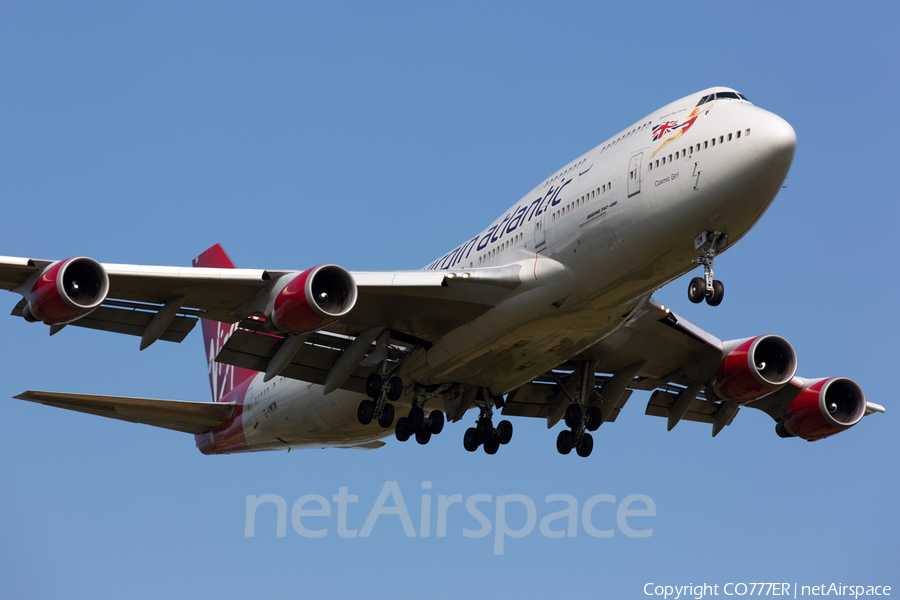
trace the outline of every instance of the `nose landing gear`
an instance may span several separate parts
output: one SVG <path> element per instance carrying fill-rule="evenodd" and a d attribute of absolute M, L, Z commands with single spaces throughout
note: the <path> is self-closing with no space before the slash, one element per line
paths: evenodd
<path fill-rule="evenodd" d="M 704 277 L 695 277 L 690 281 L 688 289 L 688 299 L 694 303 L 700 303 L 705 299 L 710 306 L 718 306 L 724 298 L 724 285 L 721 281 L 713 279 L 713 265 L 715 256 L 718 250 L 725 247 L 727 243 L 727 235 L 720 232 L 704 232 L 695 239 L 695 248 L 702 248 L 701 256 L 692 260 L 692 263 L 699 264 L 704 267 Z"/>

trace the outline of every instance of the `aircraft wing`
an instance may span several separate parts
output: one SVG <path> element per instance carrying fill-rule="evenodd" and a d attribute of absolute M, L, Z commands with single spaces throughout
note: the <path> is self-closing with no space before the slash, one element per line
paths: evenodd
<path fill-rule="evenodd" d="M 601 398 L 600 406 L 604 413 L 603 422 L 614 422 L 634 390 L 654 390 L 645 414 L 667 417 L 677 395 L 695 381 L 707 381 L 723 357 L 724 346 L 722 341 L 650 298 L 632 313 L 622 326 L 547 376 L 541 377 L 509 394 L 502 414 L 546 418 L 550 428 L 559 420 L 573 390 L 566 391 L 570 378 L 578 378 L 577 365 L 589 360 L 593 367 L 592 375 L 596 384 L 596 395 Z M 728 407 L 728 416 L 721 412 L 723 404 L 706 398 L 703 390 L 697 390 L 695 397 L 682 419 L 713 423 L 717 414 L 721 414 L 719 429 L 732 421 L 737 412 Z"/>
<path fill-rule="evenodd" d="M 181 401 L 38 391 L 29 391 L 16 394 L 15 398 L 55 407 L 132 422 L 146 424 L 187 433 L 200 434 L 218 428 L 229 420 L 236 410 L 236 403 L 189 402 Z"/>
<path fill-rule="evenodd" d="M 101 307 L 70 325 L 143 336 L 155 316 L 165 310 L 171 311 L 170 320 L 161 335 L 153 338 L 181 342 L 200 317 L 230 323 L 236 323 L 254 314 L 259 315 L 259 298 L 276 279 L 298 271 L 189 267 L 176 267 L 103 264 L 109 278 L 109 292 Z M 519 285 L 518 265 L 464 272 L 442 271 L 397 271 L 351 272 L 358 288 L 358 299 L 355 307 L 348 315 L 325 329 L 352 337 L 374 326 L 383 326 L 421 340 L 432 341 L 490 309 Z M 21 291 L 39 271 L 57 261 L 0 256 L 0 290 Z M 12 314 L 22 316 L 25 301 L 18 303 Z"/>

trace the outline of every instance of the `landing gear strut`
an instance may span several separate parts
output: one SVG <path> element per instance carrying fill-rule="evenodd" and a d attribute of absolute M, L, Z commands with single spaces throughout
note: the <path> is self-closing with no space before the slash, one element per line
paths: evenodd
<path fill-rule="evenodd" d="M 463 442 L 464 448 L 470 452 L 476 451 L 479 446 L 483 446 L 485 453 L 492 455 L 498 451 L 500 446 L 508 444 L 511 440 L 513 432 L 512 422 L 505 420 L 501 421 L 495 429 L 492 422 L 492 407 L 493 399 L 485 388 L 482 393 L 484 399 L 479 407 L 480 413 L 475 427 L 471 427 L 465 432 Z"/>
<path fill-rule="evenodd" d="M 427 400 L 441 393 L 447 386 L 442 386 L 427 395 L 422 387 L 417 389 L 416 397 L 410 410 L 408 416 L 399 418 L 395 430 L 395 436 L 399 441 L 404 442 L 414 435 L 417 442 L 421 445 L 427 444 L 433 435 L 441 434 L 445 421 L 444 414 L 438 410 L 433 410 L 426 417 L 423 407 Z"/>
<path fill-rule="evenodd" d="M 385 379 L 380 373 L 371 373 L 366 382 L 366 391 L 370 399 L 362 401 L 358 408 L 358 422 L 364 425 L 369 424 L 374 418 L 382 428 L 390 428 L 393 424 L 395 411 L 394 406 L 386 401 L 397 401 L 402 395 L 402 380 L 396 376 Z"/>
<path fill-rule="evenodd" d="M 564 416 L 564 421 L 568 429 L 560 432 L 557 439 L 557 449 L 560 454 L 567 455 L 574 447 L 579 456 L 586 457 L 591 454 L 593 447 L 593 439 L 589 432 L 597 430 L 603 422 L 603 414 L 599 407 L 591 405 L 588 399 L 590 394 L 598 394 L 594 388 L 594 373 L 595 361 L 582 361 L 571 376 L 576 378 L 576 385 L 574 391 L 574 395 L 569 392 L 565 384 L 557 379 L 558 383 L 571 402 L 567 407 Z"/>
<path fill-rule="evenodd" d="M 719 231 L 710 233 L 704 232 L 694 241 L 697 248 L 702 247 L 702 253 L 700 257 L 693 259 L 692 263 L 699 264 L 704 267 L 704 277 L 694 277 L 689 284 L 688 291 L 689 300 L 694 303 L 700 303 L 705 299 L 710 306 L 717 306 L 722 302 L 724 295 L 724 286 L 721 281 L 713 279 L 714 274 L 713 267 L 714 259 L 718 249 L 727 243 L 727 236 Z"/>
<path fill-rule="evenodd" d="M 578 404 L 574 403 L 567 407 L 565 415 L 565 423 L 569 429 L 561 431 L 557 439 L 557 449 L 560 454 L 567 455 L 574 447 L 579 456 L 586 457 L 591 454 L 593 447 L 593 439 L 589 432 L 597 430 L 603 421 L 601 409 L 592 405 L 585 410 Z"/>

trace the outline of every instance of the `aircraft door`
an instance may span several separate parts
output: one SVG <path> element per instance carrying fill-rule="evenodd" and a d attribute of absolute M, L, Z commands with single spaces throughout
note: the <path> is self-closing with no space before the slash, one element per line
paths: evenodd
<path fill-rule="evenodd" d="M 630 162 L 629 171 L 627 178 L 627 194 L 629 198 L 641 192 L 642 160 L 642 152 L 633 156 Z"/>
<path fill-rule="evenodd" d="M 535 249 L 537 249 L 544 245 L 546 240 L 545 236 L 544 227 L 544 219 L 545 218 L 541 217 L 535 220 L 534 240 Z"/>

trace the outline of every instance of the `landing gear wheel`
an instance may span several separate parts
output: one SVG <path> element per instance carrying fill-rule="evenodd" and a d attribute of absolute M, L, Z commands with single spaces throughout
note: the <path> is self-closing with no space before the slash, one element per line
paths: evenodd
<path fill-rule="evenodd" d="M 471 452 L 475 452 L 480 444 L 478 431 L 474 427 L 470 427 L 465 432 L 463 441 L 464 447 L 467 451 Z"/>
<path fill-rule="evenodd" d="M 693 303 L 701 303 L 706 297 L 707 288 L 705 279 L 701 277 L 695 277 L 690 281 L 688 289 L 688 298 Z"/>
<path fill-rule="evenodd" d="M 408 420 L 410 431 L 414 433 L 418 433 L 424 425 L 424 413 L 422 409 L 414 406 L 410 410 L 408 416 Z"/>
<path fill-rule="evenodd" d="M 378 420 L 378 424 L 383 428 L 389 428 L 393 424 L 394 418 L 395 413 L 393 405 L 385 403 L 382 409 L 381 415 L 379 415 Z"/>
<path fill-rule="evenodd" d="M 509 443 L 512 437 L 513 433 L 513 426 L 511 422 L 507 420 L 504 420 L 499 423 L 497 428 L 498 432 L 498 440 L 501 445 L 505 445 Z"/>
<path fill-rule="evenodd" d="M 484 443 L 484 449 L 485 453 L 491 455 L 495 454 L 498 450 L 500 446 L 500 442 L 498 438 L 494 438 Z"/>
<path fill-rule="evenodd" d="M 411 432 L 409 429 L 408 419 L 405 417 L 401 417 L 397 422 L 395 430 L 395 435 L 397 440 L 403 442 L 407 441 L 411 436 Z"/>
<path fill-rule="evenodd" d="M 391 401 L 396 401 L 402 396 L 403 388 L 401 379 L 397 377 L 391 377 L 387 382 L 387 399 Z"/>
<path fill-rule="evenodd" d="M 429 416 L 431 420 L 431 424 L 429 430 L 431 434 L 436 435 L 442 432 L 445 420 L 442 411 L 432 411 Z"/>
<path fill-rule="evenodd" d="M 421 445 L 425 445 L 430 441 L 432 434 L 430 431 L 420 431 L 415 434 L 417 443 Z"/>
<path fill-rule="evenodd" d="M 477 422 L 476 427 L 479 437 L 479 441 L 482 443 L 487 443 L 493 436 L 493 427 L 492 423 L 490 419 L 482 419 Z"/>
<path fill-rule="evenodd" d="M 363 400 L 358 407 L 358 414 L 357 414 L 359 423 L 365 425 L 369 424 L 373 419 L 375 411 L 375 404 L 370 400 Z"/>
<path fill-rule="evenodd" d="M 565 423 L 568 428 L 577 428 L 580 424 L 582 416 L 582 410 L 580 406 L 576 404 L 570 404 L 567 408 L 565 414 Z"/>
<path fill-rule="evenodd" d="M 557 440 L 557 449 L 559 453 L 565 455 L 570 453 L 574 445 L 574 434 L 569 430 L 564 430 L 559 433 Z"/>
<path fill-rule="evenodd" d="M 582 457 L 586 457 L 590 455 L 592 451 L 593 447 L 593 440 L 591 434 L 585 433 L 582 438 L 576 449 L 577 454 Z"/>
<path fill-rule="evenodd" d="M 586 429 L 589 431 L 596 431 L 602 423 L 602 411 L 597 407 L 592 406 L 587 409 L 586 413 L 587 417 Z"/>
<path fill-rule="evenodd" d="M 711 295 L 707 296 L 706 299 L 707 304 L 711 306 L 718 306 L 722 302 L 724 295 L 724 284 L 718 280 L 713 280 L 713 287 Z"/>
<path fill-rule="evenodd" d="M 366 380 L 366 394 L 371 398 L 378 398 L 382 388 L 383 382 L 381 376 L 376 373 L 371 373 Z"/>

